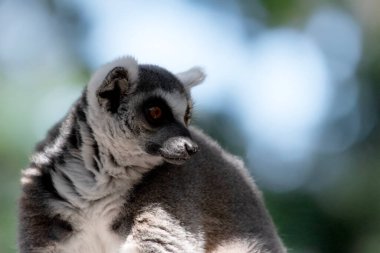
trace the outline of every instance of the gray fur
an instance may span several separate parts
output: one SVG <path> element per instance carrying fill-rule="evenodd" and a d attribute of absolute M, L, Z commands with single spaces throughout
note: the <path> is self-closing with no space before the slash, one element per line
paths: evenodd
<path fill-rule="evenodd" d="M 241 252 L 261 253 L 268 252 L 279 253 L 286 252 L 279 238 L 263 203 L 261 195 L 250 176 L 242 161 L 225 151 L 214 141 L 198 129 L 188 126 L 191 113 L 190 87 L 198 83 L 204 76 L 202 72 L 183 73 L 178 77 L 159 67 L 151 65 L 138 65 L 134 59 L 127 57 L 114 61 L 96 72 L 83 94 L 73 106 L 66 117 L 49 132 L 45 140 L 38 145 L 29 168 L 23 171 L 19 218 L 19 248 L 22 253 L 39 252 L 43 253 L 88 252 L 98 253 L 165 252 Z M 166 114 L 162 121 L 147 120 L 146 109 L 151 105 L 169 108 L 172 114 Z"/>

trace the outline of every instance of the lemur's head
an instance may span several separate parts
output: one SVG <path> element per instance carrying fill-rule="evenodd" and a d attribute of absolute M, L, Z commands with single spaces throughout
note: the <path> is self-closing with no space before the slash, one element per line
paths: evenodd
<path fill-rule="evenodd" d="M 139 65 L 132 57 L 124 57 L 107 64 L 94 74 L 88 86 L 87 95 L 89 106 L 89 122 L 93 129 L 98 142 L 101 142 L 121 165 L 135 165 L 143 167 L 147 167 L 158 164 L 163 160 L 170 163 L 181 164 L 198 151 L 198 146 L 192 139 L 188 127 L 191 119 L 192 105 L 190 94 L 190 89 L 204 80 L 205 74 L 198 68 L 193 68 L 185 72 L 175 75 L 160 67 L 152 65 Z"/>

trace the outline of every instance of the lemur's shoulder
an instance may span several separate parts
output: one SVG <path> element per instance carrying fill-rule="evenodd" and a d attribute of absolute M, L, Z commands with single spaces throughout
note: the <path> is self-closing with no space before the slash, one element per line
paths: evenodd
<path fill-rule="evenodd" d="M 190 126 L 189 129 L 193 138 L 197 142 L 200 147 L 201 153 L 200 157 L 202 158 L 202 163 L 207 166 L 209 164 L 211 165 L 212 163 L 216 164 L 215 160 L 225 163 L 225 167 L 229 167 L 233 170 L 237 170 L 245 176 L 245 177 L 250 178 L 248 171 L 244 162 L 241 158 L 237 156 L 232 154 L 224 149 L 217 141 L 213 139 L 206 133 L 203 130 L 196 126 Z"/>

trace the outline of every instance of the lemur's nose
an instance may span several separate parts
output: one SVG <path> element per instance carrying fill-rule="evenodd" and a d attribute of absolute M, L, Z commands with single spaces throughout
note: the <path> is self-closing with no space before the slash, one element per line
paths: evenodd
<path fill-rule="evenodd" d="M 185 145 L 186 151 L 187 151 L 189 155 L 193 155 L 194 154 L 197 152 L 198 152 L 199 148 L 197 144 L 193 142 L 189 141 L 186 141 Z"/>
<path fill-rule="evenodd" d="M 174 137 L 170 138 L 164 142 L 162 146 L 159 150 L 160 155 L 169 163 L 180 164 L 184 163 L 186 160 L 190 159 L 192 155 L 196 153 L 199 149 L 197 144 L 193 142 L 190 138 L 186 137 L 178 136 L 180 137 Z"/>

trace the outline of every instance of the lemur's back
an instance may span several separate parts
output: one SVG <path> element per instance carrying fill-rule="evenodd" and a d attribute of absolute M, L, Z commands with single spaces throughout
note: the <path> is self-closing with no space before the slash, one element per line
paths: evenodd
<path fill-rule="evenodd" d="M 95 72 L 85 90 L 64 119 L 52 129 L 45 140 L 38 145 L 29 167 L 25 169 L 21 180 L 23 189 L 20 204 L 19 246 L 22 253 L 151 253 L 155 252 L 204 253 L 240 252 L 245 253 L 286 253 L 262 201 L 261 196 L 243 163 L 237 158 L 226 152 L 217 144 L 199 130 L 189 126 L 192 108 L 190 89 L 204 80 L 204 74 L 197 68 L 175 75 L 160 67 L 151 65 L 140 65 L 130 56 L 112 62 Z"/>

